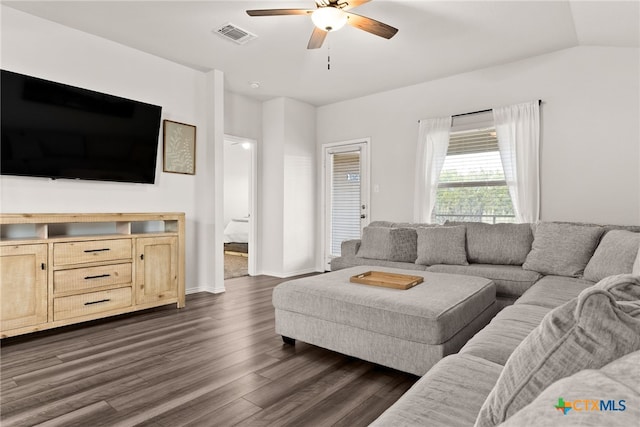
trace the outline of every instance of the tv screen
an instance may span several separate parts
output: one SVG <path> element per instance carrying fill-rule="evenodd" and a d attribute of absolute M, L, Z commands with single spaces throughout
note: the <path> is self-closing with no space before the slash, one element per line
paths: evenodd
<path fill-rule="evenodd" d="M 9 175 L 146 183 L 154 184 L 161 116 L 161 107 L 7 71 L 1 70 L 0 94 L 1 100 L 0 110 L 1 128 L 0 174 Z"/>

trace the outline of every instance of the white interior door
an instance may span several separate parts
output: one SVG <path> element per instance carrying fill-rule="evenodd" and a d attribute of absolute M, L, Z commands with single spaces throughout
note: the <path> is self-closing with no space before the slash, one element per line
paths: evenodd
<path fill-rule="evenodd" d="M 341 255 L 341 243 L 345 240 L 361 238 L 362 228 L 369 223 L 369 174 L 368 141 L 363 140 L 324 145 L 324 200 L 325 204 L 324 219 L 324 254 L 325 270 L 330 270 L 330 260 Z"/>

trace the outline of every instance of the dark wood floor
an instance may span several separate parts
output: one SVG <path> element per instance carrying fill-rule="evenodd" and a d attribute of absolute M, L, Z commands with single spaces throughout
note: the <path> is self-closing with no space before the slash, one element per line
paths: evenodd
<path fill-rule="evenodd" d="M 48 426 L 247 426 L 286 425 L 309 426 L 366 426 L 393 403 L 416 381 L 416 377 L 299 342 L 293 347 L 284 344 L 274 331 L 274 313 L 271 304 L 272 288 L 283 280 L 262 276 L 238 278 L 226 281 L 227 293 L 216 295 L 201 293 L 187 296 L 187 308 L 179 310 L 169 306 L 134 314 L 31 335 L 3 340 L 1 344 L 1 423 L 2 427 L 39 425 Z"/>

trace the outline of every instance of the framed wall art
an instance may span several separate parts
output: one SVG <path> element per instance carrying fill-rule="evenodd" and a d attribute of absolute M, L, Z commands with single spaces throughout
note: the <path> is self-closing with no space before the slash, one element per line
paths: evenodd
<path fill-rule="evenodd" d="M 196 132 L 196 126 L 167 120 L 163 120 L 163 158 L 164 162 L 163 171 L 166 172 L 195 175 L 195 154 Z"/>

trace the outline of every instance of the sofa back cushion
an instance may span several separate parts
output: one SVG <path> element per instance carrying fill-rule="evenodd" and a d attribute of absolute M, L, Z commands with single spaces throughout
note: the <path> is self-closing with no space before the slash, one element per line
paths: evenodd
<path fill-rule="evenodd" d="M 472 263 L 507 265 L 522 265 L 531 250 L 533 239 L 533 233 L 530 224 L 489 224 L 477 222 L 451 222 L 447 221 L 446 225 L 462 225 L 466 226 L 467 260 Z"/>
<path fill-rule="evenodd" d="M 640 351 L 636 351 L 612 362 L 598 370 L 584 370 L 554 383 L 540 394 L 535 400 L 507 420 L 501 427 L 543 426 L 555 426 L 572 423 L 585 427 L 599 427 L 608 425 L 627 426 L 637 425 L 640 418 L 640 405 L 634 402 L 640 401 Z M 591 403 L 584 400 L 598 398 L 597 410 L 592 410 Z M 600 405 L 606 405 L 607 410 L 601 410 Z"/>
<path fill-rule="evenodd" d="M 389 221 L 373 221 L 367 225 L 370 227 L 379 227 L 394 228 L 394 223 Z"/>
<path fill-rule="evenodd" d="M 443 226 L 441 227 L 421 227 L 417 229 L 417 257 L 416 264 L 428 265 L 445 264 L 468 265 L 466 250 L 466 226 Z"/>
<path fill-rule="evenodd" d="M 584 271 L 584 278 L 592 281 L 597 282 L 610 275 L 623 274 L 628 274 L 632 272 L 634 262 L 637 256 L 640 245 L 640 233 L 636 233 L 622 230 L 613 230 L 606 233 L 600 242 L 592 258 L 591 258 Z"/>
<path fill-rule="evenodd" d="M 640 278 L 629 274 L 609 277 L 581 292 L 579 296 L 545 315 L 540 325 L 527 336 L 510 356 L 494 388 L 485 401 L 476 421 L 476 427 L 494 426 L 504 421 L 533 400 L 545 389 L 556 381 L 584 369 L 597 369 L 629 353 L 640 350 Z"/>
<path fill-rule="evenodd" d="M 417 256 L 417 235 L 415 229 L 403 228 L 376 227 L 368 226 L 364 228 L 360 247 L 356 255 L 357 257 L 362 258 L 414 263 Z"/>
<path fill-rule="evenodd" d="M 523 265 L 523 269 L 536 271 L 543 274 L 573 277 L 580 277 L 593 254 L 604 231 L 604 227 L 561 223 L 545 222 L 539 222 L 536 227 L 532 248 Z"/>

